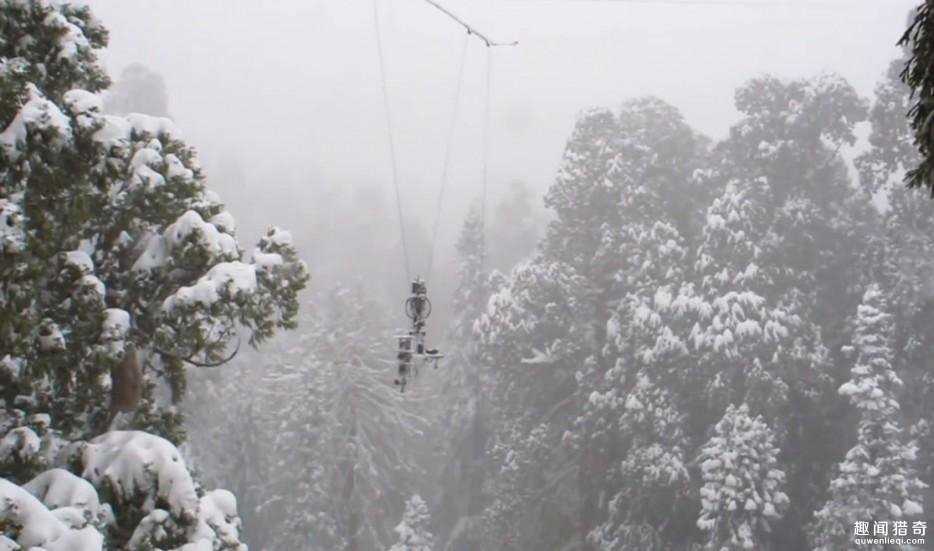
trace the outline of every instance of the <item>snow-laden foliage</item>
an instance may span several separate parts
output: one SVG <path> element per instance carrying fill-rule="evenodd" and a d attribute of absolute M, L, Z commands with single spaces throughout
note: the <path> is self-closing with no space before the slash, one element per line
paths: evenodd
<path fill-rule="evenodd" d="M 932 96 L 934 92 L 934 75 L 931 70 L 931 64 L 934 59 L 934 4 L 929 0 L 923 0 L 913 14 L 907 29 L 898 43 L 906 49 L 908 54 L 904 64 L 899 69 L 899 75 L 902 81 L 912 89 L 911 108 L 906 111 L 911 127 L 913 142 L 919 154 L 917 163 L 911 166 L 905 177 L 908 186 L 926 188 L 934 194 L 934 178 L 932 178 L 932 156 L 934 149 L 931 136 Z"/>
<path fill-rule="evenodd" d="M 29 491 L 6 480 L 0 478 L 0 524 L 10 527 L 0 537 L 0 543 L 3 549 L 44 549 L 48 551 L 102 551 L 103 537 L 93 526 L 75 526 L 75 520 L 85 520 L 80 511 L 69 507 L 50 508 Z"/>
<path fill-rule="evenodd" d="M 704 479 L 690 465 L 729 405 L 746 403 L 748 420 L 768 427 L 769 467 L 749 481 L 755 488 L 771 485 L 770 468 L 787 475 L 785 501 L 796 503 L 783 517 L 760 511 L 749 527 L 757 548 L 806 546 L 804 528 L 825 497 L 827 475 L 847 446 L 847 433 L 834 424 L 844 406 L 836 392 L 852 327 L 847 321 L 859 302 L 873 244 L 867 237 L 878 219 L 868 194 L 854 193 L 840 150 L 855 143 L 854 125 L 865 118 L 866 104 L 842 78 L 825 74 L 813 79 L 785 81 L 766 76 L 751 80 L 735 93 L 740 117 L 727 138 L 714 146 L 687 126 L 675 109 L 655 99 L 630 100 L 616 113 L 601 108 L 583 112 L 570 138 L 556 180 L 544 198 L 555 216 L 536 256 L 494 287 L 487 308 L 474 325 L 485 366 L 489 365 L 492 431 L 488 446 L 487 545 L 523 548 L 556 548 L 593 545 L 601 549 L 687 548 L 706 539 L 696 522 Z"/>
<path fill-rule="evenodd" d="M 891 347 L 892 322 L 883 293 L 877 285 L 872 285 L 866 291 L 858 311 L 853 345 L 856 352 L 856 362 L 851 371 L 851 379 L 839 388 L 840 394 L 846 396 L 859 412 L 857 443 L 847 453 L 830 484 L 830 499 L 815 515 L 816 521 L 813 527 L 815 549 L 829 550 L 847 546 L 851 542 L 854 519 L 862 521 L 899 521 L 919 518 L 923 512 L 921 492 L 926 486 L 917 476 L 917 444 L 907 439 L 901 426 L 899 406 L 896 395 L 903 383 L 893 369 L 893 351 Z"/>
<path fill-rule="evenodd" d="M 139 431 L 107 432 L 88 442 L 78 442 L 59 447 L 53 452 L 46 443 L 42 447 L 49 464 L 56 466 L 43 471 L 20 486 L 8 480 L 0 479 L 0 537 L 25 549 L 40 546 L 48 550 L 99 551 L 104 549 L 165 550 L 190 551 L 198 549 L 245 551 L 246 547 L 239 539 L 240 521 L 234 496 L 225 490 L 206 491 L 196 484 L 178 449 L 165 439 Z M 28 426 L 10 430 L 5 439 L 15 440 L 17 431 L 29 431 Z"/>
<path fill-rule="evenodd" d="M 602 514 L 608 515 L 609 500 L 621 490 L 621 468 L 638 468 L 624 463 L 618 451 L 633 442 L 632 459 L 646 453 L 656 440 L 653 428 L 634 439 L 631 428 L 620 423 L 625 396 L 645 362 L 660 370 L 650 376 L 661 378 L 668 360 L 677 340 L 656 336 L 648 324 L 655 303 L 663 309 L 666 283 L 678 287 L 687 249 L 683 233 L 695 230 L 701 217 L 686 198 L 690 193 L 705 194 L 692 175 L 703 157 L 704 141 L 685 124 L 675 109 L 653 98 L 645 98 L 625 103 L 618 114 L 595 109 L 582 115 L 569 141 L 558 177 L 545 199 L 557 216 L 550 226 L 539 256 L 515 270 L 492 296 L 486 312 L 474 326 L 492 369 L 498 435 L 493 438 L 494 466 L 518 449 L 550 449 L 523 469 L 502 469 L 494 478 L 488 525 L 499 528 L 493 544 L 509 541 L 519 547 L 561 547 L 575 541 L 584 546 L 587 534 L 601 532 L 610 540 L 618 522 L 629 516 L 630 503 L 617 499 L 614 520 L 594 530 Z M 670 311 L 665 316 L 674 329 L 684 316 Z M 519 495 L 535 496 L 533 502 L 523 506 Z M 658 351 L 654 362 L 645 345 Z M 649 514 L 665 514 L 664 504 Z"/>
<path fill-rule="evenodd" d="M 612 480 L 615 493 L 607 504 L 607 519 L 594 528 L 588 537 L 598 548 L 604 550 L 647 549 L 664 548 L 668 542 L 683 537 L 662 528 L 666 526 L 675 527 L 691 485 L 686 455 L 689 445 L 685 438 L 683 415 L 677 410 L 669 392 L 654 386 L 647 374 L 641 374 L 624 400 L 618 425 L 626 430 L 621 437 L 626 451 Z M 606 407 L 611 405 L 596 397 Z"/>
<path fill-rule="evenodd" d="M 309 277 L 285 230 L 270 228 L 252 251 L 245 251 L 235 237 L 235 222 L 214 194 L 208 191 L 196 156 L 169 119 L 134 113 L 119 116 L 104 114 L 102 93 L 110 81 L 96 60 L 108 36 L 87 7 L 43 0 L 0 0 L 0 234 L 0 467 L 3 476 L 0 530 L 3 549 L 90 550 L 100 549 L 243 550 L 235 496 L 224 490 L 207 491 L 197 484 L 176 445 L 185 437 L 176 403 L 184 396 L 187 366 L 221 365 L 243 339 L 257 345 L 279 329 L 294 327 L 300 292 Z M 150 431 L 107 431 L 115 422 Z"/>
<path fill-rule="evenodd" d="M 441 548 L 475 547 L 480 545 L 480 518 L 487 498 L 484 487 L 486 475 L 485 447 L 490 431 L 486 391 L 491 388 L 489 371 L 479 355 L 477 337 L 473 330 L 473 324 L 485 309 L 491 289 L 503 276 L 497 272 L 488 275 L 486 245 L 480 205 L 474 205 L 465 217 L 456 245 L 458 256 L 458 285 L 451 302 L 454 312 L 444 350 L 446 356 L 440 369 L 430 376 L 438 382 L 439 391 L 434 414 L 437 437 L 443 446 L 437 474 L 437 506 L 431 515 L 441 529 L 435 534 Z"/>
<path fill-rule="evenodd" d="M 0 343 L 6 367 L 3 393 L 7 409 L 50 414 L 54 426 L 71 438 L 92 436 L 104 430 L 113 413 L 101 397 L 124 390 L 114 373 L 131 343 L 138 353 L 143 376 L 142 393 L 131 423 L 179 441 L 184 437 L 174 403 L 184 394 L 186 365 L 222 363 L 241 335 L 253 345 L 265 340 L 278 328 L 293 327 L 298 295 L 308 277 L 304 264 L 299 261 L 286 232 L 273 227 L 252 251 L 244 251 L 235 236 L 233 220 L 215 195 L 208 191 L 194 151 L 182 142 L 178 131 L 169 119 L 138 114 L 104 115 L 100 92 L 109 82 L 95 58 L 108 36 L 86 8 L 37 0 L 13 0 L 0 3 L 0 27 L 5 38 L 0 46 L 0 216 L 5 222 L 0 241 Z"/>
<path fill-rule="evenodd" d="M 705 550 L 737 550 L 769 549 L 765 534 L 771 531 L 771 522 L 780 517 L 790 502 L 783 490 L 785 475 L 778 467 L 778 449 L 773 445 L 774 438 L 771 430 L 761 417 L 751 418 L 747 404 L 737 407 L 729 405 L 723 417 L 715 426 L 714 434 L 704 446 L 698 459 L 704 483 L 700 490 L 702 509 L 697 524 L 706 534 Z"/>
<path fill-rule="evenodd" d="M 898 79 L 905 58 L 896 58 L 883 79 L 876 88 L 875 100 L 870 115 L 872 130 L 869 136 L 870 149 L 855 160 L 863 189 L 886 207 L 871 239 L 864 278 L 868 284 L 877 283 L 884 291 L 893 327 L 891 331 L 892 367 L 904 384 L 897 392 L 902 423 L 916 441 L 919 449 L 917 464 L 922 479 L 930 483 L 934 478 L 934 441 L 930 433 L 930 420 L 934 414 L 934 358 L 927 352 L 934 343 L 928 328 L 934 319 L 934 290 L 929 277 L 934 256 L 934 204 L 924 198 L 924 191 L 904 187 L 902 179 L 905 173 L 920 162 L 919 154 L 911 143 L 911 129 L 904 115 L 911 101 L 910 88 Z M 927 510 L 934 506 L 934 491 L 929 487 L 923 494 Z"/>
<path fill-rule="evenodd" d="M 406 503 L 405 510 L 402 520 L 394 529 L 398 536 L 398 542 L 388 549 L 390 551 L 435 551 L 435 545 L 434 538 L 430 530 L 431 519 L 428 508 L 424 500 L 418 495 L 413 495 Z"/>

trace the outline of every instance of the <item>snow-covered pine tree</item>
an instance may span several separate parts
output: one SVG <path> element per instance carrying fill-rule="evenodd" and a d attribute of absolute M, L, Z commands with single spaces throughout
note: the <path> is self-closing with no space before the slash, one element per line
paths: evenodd
<path fill-rule="evenodd" d="M 918 163 L 912 166 L 904 178 L 910 187 L 926 188 L 934 194 L 934 178 L 932 178 L 932 158 L 934 147 L 929 130 L 929 122 L 932 114 L 931 105 L 932 84 L 934 75 L 931 70 L 931 63 L 934 56 L 934 1 L 924 0 L 910 15 L 908 27 L 898 43 L 906 50 L 906 61 L 899 73 L 902 81 L 911 88 L 911 105 L 907 113 L 912 131 L 912 140 L 918 152 Z"/>
<path fill-rule="evenodd" d="M 184 394 L 186 366 L 224 363 L 241 332 L 245 340 L 257 345 L 279 329 L 293 327 L 298 306 L 297 295 L 309 277 L 286 232 L 272 227 L 251 253 L 245 255 L 234 236 L 235 224 L 215 195 L 206 190 L 195 152 L 181 141 L 170 120 L 142 115 L 104 116 L 100 93 L 110 82 L 95 57 L 107 40 L 107 33 L 87 8 L 38 0 L 25 0 L 0 4 L 0 29 L 6 38 L 0 46 L 0 212 L 3 222 L 0 257 L 0 347 L 5 353 L 3 391 L 6 408 L 51 415 L 53 425 L 68 438 L 93 436 L 104 430 L 112 413 L 105 398 L 113 387 L 116 403 L 141 391 L 142 401 L 123 408 L 135 410 L 131 423 L 178 442 L 184 437 L 175 403 Z M 129 371 L 143 378 L 138 389 L 118 368 L 129 348 L 136 351 L 140 366 Z"/>
<path fill-rule="evenodd" d="M 785 476 L 778 464 L 778 450 L 775 446 L 772 431 L 761 416 L 754 418 L 750 416 L 749 407 L 745 404 L 736 407 L 731 404 L 715 427 L 714 434 L 704 446 L 698 458 L 704 484 L 700 491 L 702 506 L 697 526 L 706 533 L 704 548 L 712 551 L 767 550 L 774 548 L 769 539 L 773 521 L 781 517 L 789 502 L 783 490 Z"/>
<path fill-rule="evenodd" d="M 654 385 L 648 375 L 642 372 L 623 400 L 618 426 L 626 430 L 621 437 L 621 448 L 625 450 L 619 469 L 607 478 L 607 491 L 612 493 L 607 506 L 606 519 L 592 530 L 588 538 L 601 551 L 620 551 L 630 549 L 659 549 L 670 548 L 672 544 L 685 545 L 694 532 L 684 529 L 683 520 L 692 503 L 688 496 L 690 489 L 690 478 L 686 455 L 690 447 L 683 430 L 684 422 L 683 415 L 677 410 L 669 392 Z"/>
<path fill-rule="evenodd" d="M 489 388 L 489 374 L 477 354 L 477 339 L 472 326 L 485 310 L 490 291 L 490 280 L 485 265 L 486 250 L 481 207 L 475 203 L 464 220 L 456 245 L 458 257 L 458 285 L 453 298 L 453 318 L 445 348 L 446 357 L 437 375 L 442 379 L 440 391 L 440 409 L 437 414 L 438 438 L 444 442 L 442 465 L 439 476 L 438 507 L 433 516 L 445 530 L 437 534 L 439 542 L 446 542 L 445 547 L 457 549 L 463 546 L 475 547 L 479 545 L 477 530 L 485 502 L 483 491 L 486 463 L 485 449 L 488 433 L 485 389 Z"/>
<path fill-rule="evenodd" d="M 388 551 L 435 551 L 435 545 L 434 538 L 431 532 L 431 520 L 427 504 L 417 493 L 406 501 L 404 514 L 402 520 L 394 529 L 398 536 L 398 542 L 391 547 Z"/>
<path fill-rule="evenodd" d="M 246 551 L 239 535 L 240 525 L 235 497 L 226 490 L 207 491 L 195 482 L 178 449 L 165 439 L 138 431 L 111 431 L 86 442 L 63 443 L 38 422 L 11 430 L 0 442 L 0 461 L 6 463 L 13 454 L 17 459 L 58 466 L 39 473 L 20 486 L 5 478 L 0 480 L 0 542 L 4 549 L 46 549 L 50 551 L 156 550 L 187 551 L 198 549 Z"/>
<path fill-rule="evenodd" d="M 911 130 L 905 116 L 911 101 L 909 88 L 898 78 L 906 60 L 901 57 L 892 61 L 884 78 L 876 87 L 875 98 L 869 119 L 872 127 L 869 137 L 870 149 L 855 159 L 862 186 L 866 193 L 883 198 L 886 205 L 881 225 L 873 232 L 870 251 L 865 260 L 864 279 L 878 282 L 885 289 L 894 328 L 892 335 L 893 365 L 896 372 L 905 383 L 899 393 L 902 414 L 917 439 L 920 451 L 918 461 L 923 480 L 934 481 L 934 441 L 931 437 L 930 421 L 934 416 L 934 361 L 927 352 L 934 343 L 927 328 L 934 322 L 934 292 L 929 275 L 934 268 L 934 204 L 922 197 L 926 191 L 905 187 L 901 176 L 920 162 L 918 153 L 911 143 Z M 934 507 L 934 492 L 929 488 L 925 493 L 926 508 Z"/>
<path fill-rule="evenodd" d="M 489 404 L 490 448 L 488 488 L 490 503 L 484 515 L 486 548 L 524 549 L 529 548 L 558 548 L 579 536 L 576 527 L 577 507 L 576 476 L 579 453 L 565 435 L 576 417 L 575 374 L 588 356 L 588 329 L 592 311 L 582 293 L 584 282 L 568 264 L 548 261 L 540 256 L 524 264 L 520 264 L 492 295 L 486 311 L 474 326 L 479 338 L 479 360 L 490 369 L 491 385 L 486 395 Z"/>
<path fill-rule="evenodd" d="M 922 514 L 921 492 L 926 486 L 917 476 L 917 445 L 903 434 L 900 410 L 896 395 L 902 382 L 892 367 L 893 351 L 891 347 L 892 323 L 884 295 L 878 285 L 871 285 L 865 292 L 862 304 L 858 308 L 853 345 L 857 356 L 849 381 L 839 388 L 840 394 L 848 397 L 859 413 L 856 443 L 847 453 L 830 485 L 830 499 L 816 514 L 812 534 L 815 549 L 826 551 L 846 547 L 852 543 L 854 521 L 904 521 L 916 519 Z"/>
<path fill-rule="evenodd" d="M 785 378 L 805 382 L 813 389 L 829 381 L 822 360 L 823 339 L 839 320 L 830 323 L 826 305 L 858 301 L 858 293 L 846 293 L 850 286 L 840 280 L 861 249 L 857 236 L 849 235 L 857 209 L 847 208 L 851 192 L 844 167 L 837 153 L 838 148 L 855 140 L 853 125 L 864 117 L 865 107 L 850 85 L 838 77 L 827 75 L 815 79 L 785 82 L 771 77 L 755 78 L 737 91 L 736 103 L 744 118 L 731 129 L 731 137 L 717 147 L 718 164 L 711 176 L 723 189 L 708 211 L 698 263 L 702 284 L 700 291 L 709 304 L 695 339 L 701 353 L 713 353 L 727 360 L 759 358 L 763 374 L 772 378 L 778 372 L 766 365 L 772 357 L 780 339 L 800 343 L 785 351 L 794 366 Z M 739 349 L 746 345 L 759 346 L 763 341 L 768 345 L 759 354 Z M 718 407 L 735 400 L 744 401 L 746 396 L 723 396 Z M 842 242 L 853 243 L 854 254 L 840 252 Z M 747 371 L 748 367 L 725 370 L 724 376 Z M 736 392 L 736 384 L 724 384 L 723 389 Z M 748 403 L 764 404 L 759 399 Z"/>
<path fill-rule="evenodd" d="M 679 458 L 686 451 L 682 424 L 685 420 L 673 405 L 683 399 L 679 393 L 687 388 L 680 379 L 688 359 L 687 333 L 690 329 L 690 310 L 695 299 L 688 283 L 691 270 L 684 268 L 709 190 L 692 174 L 703 165 L 706 141 L 689 127 L 675 108 L 653 97 L 625 102 L 617 118 L 618 134 L 614 139 L 614 157 L 607 170 L 604 181 L 618 193 L 617 207 L 618 225 L 607 225 L 600 255 L 620 259 L 610 286 L 600 290 L 602 300 L 613 306 L 605 326 L 606 338 L 599 353 L 603 367 L 591 373 L 582 368 L 577 390 L 585 405 L 577 427 L 589 441 L 586 445 L 591 455 L 604 455 L 601 460 L 590 459 L 584 463 L 611 466 L 606 472 L 587 472 L 593 488 L 584 491 L 602 508 L 602 521 L 590 535 L 604 550 L 634 545 L 664 545 L 662 533 L 682 537 L 691 532 L 692 519 L 676 512 L 685 503 L 687 472 L 683 469 L 670 472 L 670 479 L 645 472 L 647 457 L 662 455 Z M 641 481 L 655 489 L 653 507 L 644 507 L 634 496 Z M 628 407 L 645 401 L 651 412 L 635 412 Z M 611 499 L 598 498 L 605 491 Z M 587 512 L 593 520 L 596 511 Z M 695 394 L 695 387 L 685 397 Z"/>
<path fill-rule="evenodd" d="M 537 449 L 529 440 L 534 432 L 536 440 L 562 442 L 548 458 L 555 465 L 537 470 L 557 473 L 561 482 L 547 485 L 555 506 L 525 516 L 520 527 L 512 526 L 511 542 L 521 547 L 562 547 L 572 540 L 581 545 L 606 506 L 600 496 L 619 488 L 619 472 L 614 467 L 622 458 L 618 421 L 624 396 L 639 369 L 619 357 L 624 353 L 614 342 L 624 342 L 636 323 L 630 323 L 630 312 L 655 298 L 655 285 L 680 285 L 678 265 L 685 252 L 681 231 L 692 232 L 699 224 L 699 205 L 707 195 L 691 175 L 702 163 L 706 141 L 690 129 L 674 108 L 654 98 L 642 98 L 625 103 L 618 115 L 606 110 L 590 110 L 581 116 L 569 140 L 558 177 L 546 195 L 546 204 L 557 216 L 549 226 L 538 256 L 514 270 L 509 282 L 491 299 L 488 312 L 477 326 L 485 351 L 496 341 L 487 335 L 513 326 L 522 330 L 505 338 L 490 359 L 496 379 L 494 394 L 500 394 L 505 407 L 526 418 L 518 423 L 504 414 L 503 430 L 493 439 L 496 450 Z M 545 335 L 522 327 L 537 327 L 550 309 L 566 320 Z M 535 460 L 530 458 L 529 477 L 514 476 L 515 469 L 503 470 L 510 485 L 535 483 Z M 570 524 L 568 530 L 551 536 L 554 540 L 525 540 L 531 533 L 540 537 L 557 526 L 554 517 Z M 514 367 L 516 361 L 537 366 L 536 373 Z M 642 327 L 646 342 L 656 343 L 652 328 Z M 501 503 L 495 501 L 492 508 L 503 512 Z M 511 445 L 510 434 L 519 437 Z M 572 413 L 586 408 L 581 416 Z"/>
<path fill-rule="evenodd" d="M 194 154 L 168 120 L 141 115 L 105 116 L 100 92 L 110 83 L 95 57 L 107 40 L 107 32 L 86 8 L 63 2 L 21 0 L 0 3 L 0 141 L 0 292 L 0 348 L 3 352 L 0 462 L 4 470 L 3 542 L 7 546 L 96 551 L 102 549 L 242 549 L 235 497 L 223 490 L 207 491 L 197 485 L 174 443 L 184 438 L 175 404 L 185 391 L 185 366 L 224 363 L 234 331 L 242 328 L 250 343 L 258 344 L 280 328 L 292 327 L 297 311 L 297 294 L 307 282 L 307 272 L 282 230 L 272 228 L 246 260 L 234 236 L 234 221 L 214 195 L 207 191 Z M 118 409 L 133 412 L 132 425 L 157 431 L 170 439 L 136 431 L 102 432 Z"/>
<path fill-rule="evenodd" d="M 798 450 L 802 454 L 786 465 L 788 493 L 794 504 L 774 536 L 793 548 L 806 545 L 805 527 L 811 514 L 824 500 L 827 472 L 845 448 L 841 433 L 831 425 L 840 408 L 835 375 L 846 363 L 840 351 L 848 337 L 846 319 L 838 314 L 844 306 L 855 308 L 862 291 L 849 275 L 859 273 L 868 241 L 866 221 L 876 216 L 864 194 L 854 194 L 838 149 L 855 141 L 854 124 L 865 117 L 865 105 L 850 85 L 837 76 L 827 75 L 808 80 L 782 81 L 772 77 L 755 78 L 736 92 L 736 104 L 743 118 L 731 128 L 730 137 L 715 148 L 716 163 L 708 177 L 723 187 L 708 212 L 697 264 L 700 282 L 697 292 L 704 299 L 691 340 L 698 361 L 692 374 L 706 390 L 702 395 L 707 401 L 685 410 L 693 423 L 691 435 L 697 438 L 727 404 L 744 402 L 767 418 L 783 450 Z"/>

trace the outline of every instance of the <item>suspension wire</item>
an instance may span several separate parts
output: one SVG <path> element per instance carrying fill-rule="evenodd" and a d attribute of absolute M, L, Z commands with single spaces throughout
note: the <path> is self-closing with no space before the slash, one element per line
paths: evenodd
<path fill-rule="evenodd" d="M 379 0 L 373 0 L 373 16 L 379 63 L 379 71 L 382 88 L 382 92 L 392 172 L 392 180 L 395 192 L 398 221 L 399 221 L 401 241 L 403 250 L 406 281 L 411 281 L 410 259 L 407 244 L 400 188 L 398 178 L 398 169 L 392 117 L 391 113 L 383 47 L 379 16 Z"/>
<path fill-rule="evenodd" d="M 460 57 L 457 83 L 455 89 L 452 117 L 449 126 L 442 168 L 439 194 L 437 200 L 436 213 L 433 228 L 426 280 L 430 280 L 433 271 L 436 248 L 439 233 L 444 196 L 449 177 L 449 172 L 456 129 L 460 107 L 461 93 L 464 79 L 466 59 L 470 35 L 468 31 L 464 36 Z"/>
<path fill-rule="evenodd" d="M 483 271 L 487 254 L 486 247 L 486 222 L 488 175 L 489 169 L 488 165 L 490 142 L 492 79 L 493 69 L 492 71 L 493 49 L 488 46 L 486 59 L 485 93 L 482 138 L 482 183 L 481 206 L 481 247 L 480 270 Z"/>
<path fill-rule="evenodd" d="M 507 42 L 498 42 L 490 38 L 485 34 L 479 31 L 463 19 L 435 0 L 424 0 L 429 4 L 446 15 L 458 24 L 464 27 L 469 35 L 474 35 L 484 42 L 487 47 L 512 46 L 517 46 L 519 41 Z"/>

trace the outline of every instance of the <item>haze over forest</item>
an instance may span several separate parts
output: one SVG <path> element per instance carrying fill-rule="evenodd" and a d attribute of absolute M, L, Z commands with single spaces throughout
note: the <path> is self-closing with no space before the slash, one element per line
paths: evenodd
<path fill-rule="evenodd" d="M 290 0 L 286 1 L 0 0 L 0 551 L 537 551 L 922 549 L 934 501 L 934 284 L 934 181 L 930 105 L 934 105 L 934 0 Z"/>

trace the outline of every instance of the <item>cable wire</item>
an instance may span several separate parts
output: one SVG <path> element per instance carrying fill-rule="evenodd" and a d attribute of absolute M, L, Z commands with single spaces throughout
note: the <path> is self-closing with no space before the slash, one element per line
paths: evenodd
<path fill-rule="evenodd" d="M 410 259 L 407 244 L 400 188 L 398 178 L 398 169 L 392 117 L 391 113 L 385 63 L 379 17 L 378 0 L 373 0 L 373 15 L 379 63 L 379 70 L 381 82 L 387 133 L 392 170 L 392 181 L 394 186 L 398 218 L 405 265 L 406 281 L 411 281 Z"/>
<path fill-rule="evenodd" d="M 442 168 L 440 185 L 433 228 L 426 280 L 430 281 L 434 266 L 434 262 L 443 206 L 443 201 L 448 181 L 453 145 L 460 107 L 461 93 L 464 79 L 466 60 L 470 34 L 468 31 L 464 36 L 460 57 L 457 81 L 455 89 L 452 117 L 449 126 Z"/>
<path fill-rule="evenodd" d="M 481 273 L 484 267 L 486 256 L 486 222 L 488 175 L 489 169 L 488 164 L 490 144 L 490 140 L 492 83 L 492 55 L 493 49 L 488 47 L 487 49 L 486 62 L 485 92 L 483 122 L 482 139 L 482 183 L 481 206 L 481 239 L 482 245 L 481 252 L 480 267 Z"/>

